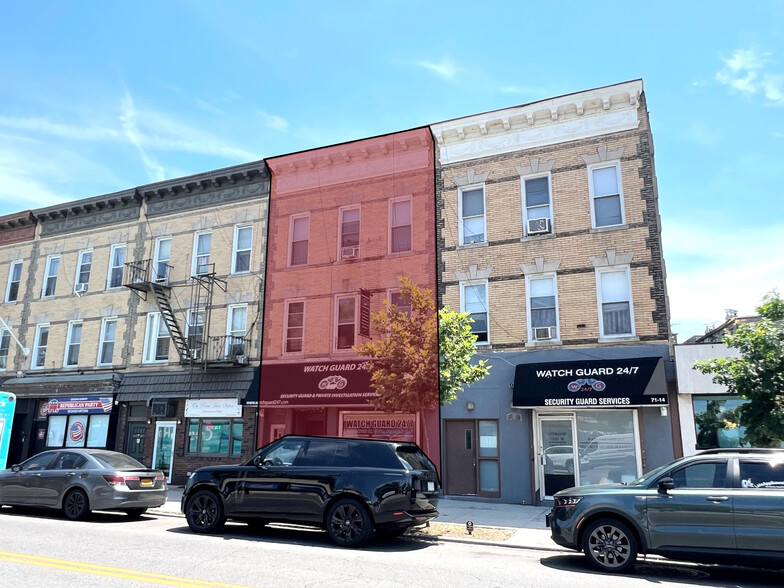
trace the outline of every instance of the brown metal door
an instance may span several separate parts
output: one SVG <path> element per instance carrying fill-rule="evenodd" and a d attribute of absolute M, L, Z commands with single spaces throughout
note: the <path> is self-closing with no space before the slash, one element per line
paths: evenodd
<path fill-rule="evenodd" d="M 146 432 L 146 424 L 143 422 L 128 422 L 128 433 L 126 437 L 126 452 L 128 455 L 141 462 L 144 454 L 144 443 Z"/>
<path fill-rule="evenodd" d="M 476 425 L 476 420 L 445 420 L 446 459 L 445 468 L 446 479 L 445 490 L 447 494 L 477 495 Z"/>

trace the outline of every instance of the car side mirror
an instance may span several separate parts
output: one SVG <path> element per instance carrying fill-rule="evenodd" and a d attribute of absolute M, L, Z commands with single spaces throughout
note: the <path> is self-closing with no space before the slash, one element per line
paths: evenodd
<path fill-rule="evenodd" d="M 667 494 L 667 491 L 675 488 L 674 480 L 670 477 L 665 477 L 660 480 L 658 486 L 658 492 L 663 494 Z"/>
<path fill-rule="evenodd" d="M 12 471 L 17 472 L 21 471 L 21 465 L 19 464 L 15 464 L 11 466 Z"/>
<path fill-rule="evenodd" d="M 262 457 L 261 455 L 257 455 L 253 458 L 252 462 L 254 466 L 258 468 L 263 466 L 262 465 Z"/>

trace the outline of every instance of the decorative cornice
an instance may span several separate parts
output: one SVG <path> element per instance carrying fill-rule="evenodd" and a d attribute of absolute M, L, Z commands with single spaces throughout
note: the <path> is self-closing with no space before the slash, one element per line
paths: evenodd
<path fill-rule="evenodd" d="M 540 146 L 581 139 L 638 128 L 639 122 L 637 111 L 643 91 L 642 79 L 571 94 L 529 104 L 438 123 L 431 126 L 439 151 L 439 158 L 442 165 L 522 150 Z"/>
<path fill-rule="evenodd" d="M 116 223 L 135 220 L 139 218 L 140 200 L 134 188 L 116 193 L 70 202 L 32 211 L 41 226 L 41 237 L 57 234 L 104 226 Z"/>
<path fill-rule="evenodd" d="M 35 236 L 36 221 L 31 211 L 28 210 L 23 212 L 0 216 L 0 245 L 7 245 L 21 242 L 34 240 Z"/>

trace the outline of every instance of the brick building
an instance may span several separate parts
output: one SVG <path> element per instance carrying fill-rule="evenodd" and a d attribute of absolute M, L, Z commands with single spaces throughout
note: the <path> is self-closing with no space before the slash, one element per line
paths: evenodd
<path fill-rule="evenodd" d="M 368 400 L 374 395 L 366 362 L 351 347 L 380 334 L 369 331 L 368 316 L 380 310 L 384 300 L 399 304 L 399 276 L 405 275 L 422 288 L 436 289 L 434 228 L 435 218 L 432 138 L 428 128 L 422 128 L 268 159 L 271 176 L 270 215 L 258 434 L 260 445 L 288 433 L 353 436 L 415 440 L 438 462 L 439 419 L 437 410 L 391 416 L 374 410 Z M 438 383 L 433 381 L 433 394 L 438 395 Z"/>
<path fill-rule="evenodd" d="M 8 460 L 15 463 L 49 447 L 102 447 L 124 451 L 146 464 L 164 469 L 173 483 L 184 483 L 188 471 L 215 460 L 251 456 L 254 446 L 269 176 L 263 161 L 168 181 L 0 218 L 0 276 L 8 276 L 0 305 L 1 337 L 0 368 L 2 388 L 18 396 Z"/>
<path fill-rule="evenodd" d="M 439 270 L 439 303 L 471 313 L 479 356 L 493 365 L 489 376 L 463 392 L 454 404 L 442 408 L 442 438 L 445 493 L 477 495 L 509 502 L 540 503 L 562 487 L 630 478 L 673 457 L 673 433 L 667 410 L 674 390 L 674 371 L 669 355 L 669 325 L 652 141 L 642 82 L 638 80 L 435 124 Z"/>

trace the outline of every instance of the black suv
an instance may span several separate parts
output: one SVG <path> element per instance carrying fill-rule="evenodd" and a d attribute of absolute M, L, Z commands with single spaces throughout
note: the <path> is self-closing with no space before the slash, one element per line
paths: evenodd
<path fill-rule="evenodd" d="M 584 552 L 592 566 L 602 571 L 623 572 L 632 569 L 638 553 L 655 554 L 678 560 L 784 568 L 784 449 L 729 448 L 703 451 L 653 470 L 632 482 L 569 488 L 554 494 L 554 506 L 547 518 L 553 540 L 560 545 Z"/>
<path fill-rule="evenodd" d="M 323 527 L 337 545 L 356 548 L 366 542 L 375 530 L 378 535 L 398 536 L 411 527 L 424 524 L 438 515 L 437 506 L 440 486 L 436 467 L 416 443 L 324 437 L 297 436 L 287 435 L 265 446 L 246 464 L 204 467 L 192 474 L 184 489 L 181 508 L 191 529 L 199 533 L 219 532 L 227 519 L 259 526 L 272 522 L 296 523 Z"/>

